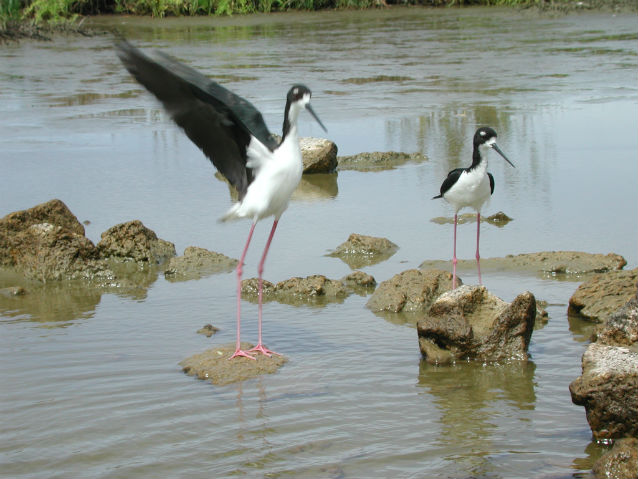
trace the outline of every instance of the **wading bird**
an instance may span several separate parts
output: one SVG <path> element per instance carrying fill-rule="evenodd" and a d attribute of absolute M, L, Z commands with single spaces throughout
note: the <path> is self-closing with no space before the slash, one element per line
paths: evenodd
<path fill-rule="evenodd" d="M 489 127 L 481 127 L 476 131 L 473 141 L 473 149 L 472 164 L 466 168 L 458 168 L 450 171 L 441 186 L 439 194 L 432 199 L 443 198 L 455 208 L 454 224 L 453 271 L 453 288 L 456 288 L 456 267 L 457 263 L 456 248 L 458 213 L 462 208 L 467 207 L 473 208 L 477 213 L 476 256 L 479 284 L 482 284 L 481 276 L 479 248 L 480 224 L 480 212 L 483 205 L 490 197 L 494 191 L 494 179 L 491 173 L 487 172 L 487 158 L 481 153 L 481 149 L 492 148 L 513 167 L 514 166 L 497 145 L 496 140 L 497 134 L 495 130 Z"/>
<path fill-rule="evenodd" d="M 217 169 L 237 190 L 239 199 L 220 220 L 248 218 L 252 223 L 237 269 L 237 329 L 236 350 L 230 359 L 240 356 L 255 359 L 251 353 L 277 354 L 265 347 L 262 341 L 262 288 L 264 263 L 279 220 L 288 205 L 291 196 L 300 181 L 302 173 L 302 160 L 297 129 L 298 114 L 305 109 L 313 116 L 322 128 L 326 129 L 310 105 L 311 91 L 304 85 L 293 85 L 287 95 L 281 141 L 277 141 L 269 131 L 260 112 L 249 102 L 189 67 L 160 52 L 155 61 L 123 39 L 116 43 L 117 54 L 126 68 L 142 85 L 159 99 L 172 118 L 212 162 Z M 252 350 L 244 351 L 240 346 L 241 314 L 241 280 L 244 261 L 257 221 L 274 215 L 274 221 L 259 264 L 258 344 Z"/>

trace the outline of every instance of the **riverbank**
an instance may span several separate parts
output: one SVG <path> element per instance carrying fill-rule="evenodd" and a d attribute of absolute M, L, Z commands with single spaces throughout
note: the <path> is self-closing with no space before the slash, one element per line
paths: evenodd
<path fill-rule="evenodd" d="M 271 13 L 290 11 L 364 9 L 442 8 L 447 7 L 461 8 L 473 6 L 496 7 L 508 7 L 521 10 L 533 10 L 543 13 L 563 14 L 595 10 L 610 11 L 617 13 L 638 11 L 638 2 L 631 0 L 550 0 L 430 0 L 399 5 L 385 0 L 339 0 L 299 2 L 283 2 L 269 0 L 229 2 L 224 0 L 210 0 L 195 2 L 184 0 L 149 2 L 126 2 L 110 5 L 108 1 L 100 9 L 89 1 L 77 2 L 68 5 L 64 2 L 51 3 L 43 0 L 33 2 L 29 7 L 8 9 L 0 10 L 0 44 L 28 39 L 47 41 L 57 34 L 86 36 L 107 33 L 103 30 L 95 29 L 86 20 L 97 15 L 129 15 L 158 18 L 181 16 L 226 16 L 238 14 Z"/>

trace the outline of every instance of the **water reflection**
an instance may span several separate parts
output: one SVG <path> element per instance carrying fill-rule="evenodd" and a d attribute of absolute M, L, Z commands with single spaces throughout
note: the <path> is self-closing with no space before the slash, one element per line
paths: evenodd
<path fill-rule="evenodd" d="M 499 419 L 507 415 L 506 410 L 519 411 L 534 410 L 536 401 L 534 378 L 536 367 L 532 361 L 514 361 L 502 364 L 484 364 L 473 362 L 458 363 L 449 367 L 433 366 L 421 360 L 419 367 L 418 386 L 424 388 L 440 412 L 441 433 L 439 438 L 443 448 L 451 452 L 446 460 L 452 462 L 459 471 L 480 477 L 488 477 L 496 471 L 497 467 L 492 461 L 493 451 L 500 449 L 495 442 L 503 443 L 503 431 L 499 431 Z M 526 429 L 525 415 L 518 412 L 513 414 L 520 423 L 520 430 Z M 507 430 L 518 430 L 516 426 L 509 424 Z"/>

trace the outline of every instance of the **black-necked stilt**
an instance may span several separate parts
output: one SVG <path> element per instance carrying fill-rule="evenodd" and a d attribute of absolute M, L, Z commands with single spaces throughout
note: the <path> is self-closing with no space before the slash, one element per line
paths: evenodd
<path fill-rule="evenodd" d="M 440 189 L 440 194 L 432 199 L 443 198 L 455 208 L 454 223 L 453 274 L 453 288 L 456 288 L 456 267 L 457 263 L 456 250 L 456 244 L 458 212 L 464 207 L 472 207 L 477 213 L 477 237 L 476 258 L 478 271 L 479 283 L 482 283 L 481 277 L 479 247 L 480 225 L 480 215 L 481 207 L 494 191 L 494 179 L 491 173 L 487 172 L 487 159 L 481 153 L 481 149 L 485 147 L 494 149 L 513 167 L 515 167 L 497 145 L 496 140 L 497 134 L 495 130 L 489 127 L 481 127 L 476 131 L 473 141 L 473 160 L 470 167 L 455 169 L 449 172 Z"/>
<path fill-rule="evenodd" d="M 288 92 L 284 116 L 282 140 L 278 142 L 270 133 L 260 113 L 252 104 L 196 71 L 164 54 L 156 62 L 122 39 L 116 45 L 118 55 L 129 72 L 144 86 L 159 99 L 175 121 L 238 191 L 239 199 L 221 219 L 250 218 L 252 223 L 237 269 L 237 335 L 236 350 L 230 359 L 239 356 L 255 359 L 250 352 L 261 353 L 269 356 L 274 353 L 262 344 L 262 278 L 265 260 L 280 217 L 287 208 L 291 195 L 299 183 L 302 173 L 302 159 L 297 130 L 298 115 L 304 109 L 308 110 L 325 131 L 324 126 L 310 105 L 311 91 L 304 85 L 294 85 Z M 248 351 L 242 351 L 240 345 L 241 313 L 241 280 L 244 261 L 257 221 L 274 215 L 274 221 L 259 264 L 258 345 Z"/>

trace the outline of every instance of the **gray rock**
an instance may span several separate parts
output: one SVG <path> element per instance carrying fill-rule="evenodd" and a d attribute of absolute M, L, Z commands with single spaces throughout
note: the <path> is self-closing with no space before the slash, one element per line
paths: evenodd
<path fill-rule="evenodd" d="M 142 263 L 160 264 L 177 255 L 174 244 L 158 238 L 154 232 L 146 227 L 138 219 L 113 226 L 103 233 L 97 247 L 101 257 L 127 261 L 129 260 Z"/>
<path fill-rule="evenodd" d="M 195 279 L 199 279 L 212 274 L 231 271 L 236 268 L 238 261 L 219 253 L 214 252 L 198 247 L 190 246 L 185 249 L 183 256 L 171 258 L 166 265 L 164 273 L 166 278 L 172 281 L 182 281 Z"/>
<path fill-rule="evenodd" d="M 403 152 L 366 152 L 353 155 L 338 157 L 338 169 L 342 171 L 347 170 L 352 170 L 365 172 L 376 171 L 390 170 L 407 163 L 420 163 L 427 160 L 427 157 L 419 153 L 404 153 Z"/>
<path fill-rule="evenodd" d="M 332 252 L 328 256 L 337 257 L 354 269 L 379 263 L 386 260 L 396 253 L 398 246 L 385 238 L 381 238 L 352 233 L 345 242 L 341 244 Z"/>
<path fill-rule="evenodd" d="M 593 470 L 594 475 L 598 478 L 623 479 L 634 479 L 638 478 L 638 438 L 625 438 L 615 441 L 612 449 L 604 454 L 594 463 Z"/>
<path fill-rule="evenodd" d="M 374 291 L 377 283 L 375 279 L 372 275 L 359 271 L 354 271 L 342 278 L 341 281 L 346 287 L 361 295 L 366 295 Z"/>
<path fill-rule="evenodd" d="M 411 269 L 398 274 L 380 284 L 367 303 L 367 307 L 373 311 L 394 313 L 405 312 L 427 312 L 433 302 L 442 294 L 452 288 L 452 274 L 448 272 L 439 270 L 423 270 Z M 458 282 L 462 284 L 461 278 L 457 278 Z"/>
<path fill-rule="evenodd" d="M 625 348 L 592 343 L 588 347 L 582 358 L 582 375 L 572 382 L 569 387 L 573 403 L 585 407 L 587 419 L 595 440 L 606 440 L 631 436 L 638 437 L 638 354 Z"/>
<path fill-rule="evenodd" d="M 337 166 L 337 147 L 335 143 L 326 139 L 307 137 L 301 137 L 299 142 L 302 154 L 303 166 L 303 174 L 318 173 L 329 173 L 334 171 Z"/>
<path fill-rule="evenodd" d="M 623 271 L 613 271 L 602 274 L 598 274 L 581 284 L 569 300 L 568 314 L 577 315 L 585 319 L 596 322 L 602 322 L 638 293 L 638 269 Z"/>
<path fill-rule="evenodd" d="M 427 362 L 440 364 L 463 360 L 498 361 L 514 359 L 521 360 L 528 360 L 528 348 L 534 325 L 536 310 L 535 297 L 529 292 L 519 294 L 510 305 L 491 294 L 482 286 L 462 286 L 441 296 L 432 304 L 425 318 L 416 323 L 421 354 Z"/>

